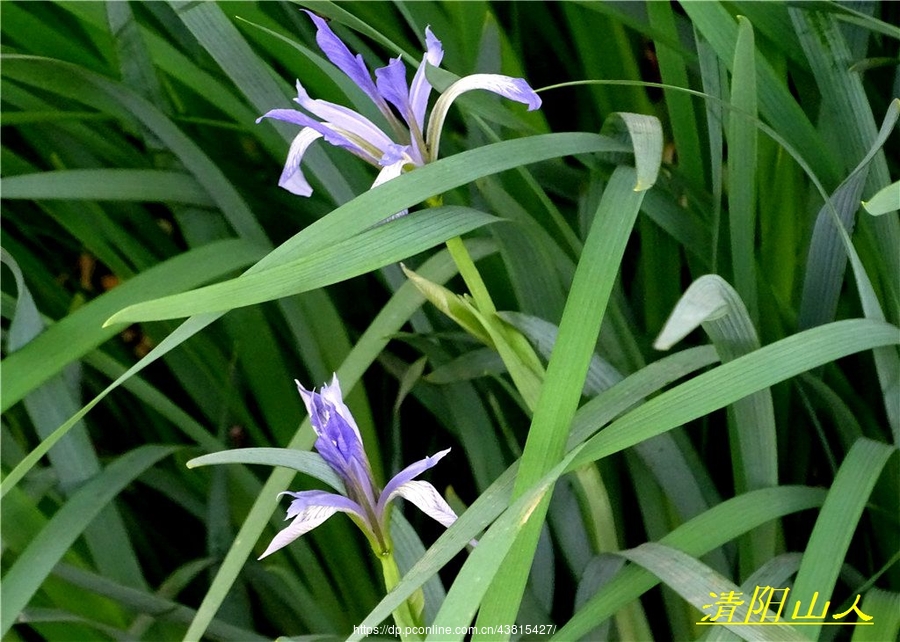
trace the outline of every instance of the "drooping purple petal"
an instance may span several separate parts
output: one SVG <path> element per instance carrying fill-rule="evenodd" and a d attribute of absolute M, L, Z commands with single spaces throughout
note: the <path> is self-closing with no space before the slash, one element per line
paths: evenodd
<path fill-rule="evenodd" d="M 307 181 L 300 167 L 303 156 L 310 144 L 322 136 L 319 132 L 306 126 L 292 141 L 285 164 L 278 182 L 279 186 L 299 196 L 310 196 L 313 190 Z"/>
<path fill-rule="evenodd" d="M 291 492 L 279 493 L 291 495 L 295 498 L 288 509 L 286 519 L 293 518 L 293 522 L 277 534 L 262 555 L 258 559 L 262 559 L 287 545 L 319 525 L 336 512 L 343 512 L 356 516 L 364 523 L 369 523 L 358 504 L 343 496 L 321 491 L 304 491 L 295 493 Z"/>
<path fill-rule="evenodd" d="M 424 132 L 424 117 L 430 93 L 432 87 L 426 77 L 426 63 L 436 67 L 440 65 L 443 55 L 442 43 L 427 26 L 425 32 L 427 49 L 424 57 L 415 74 L 410 86 L 409 99 L 415 124 L 420 132 Z"/>
<path fill-rule="evenodd" d="M 273 109 L 257 119 L 257 123 L 261 122 L 263 119 L 268 118 L 279 120 L 317 131 L 330 144 L 347 149 L 355 153 L 360 153 L 362 152 L 356 144 L 345 136 L 337 132 L 326 123 L 320 122 L 299 111 L 291 109 Z"/>
<path fill-rule="evenodd" d="M 446 449 L 433 455 L 413 463 L 408 466 L 395 475 L 386 485 L 382 493 L 378 503 L 378 515 L 382 514 L 387 504 L 397 492 L 398 488 L 434 466 L 445 456 L 450 452 L 450 449 Z"/>
<path fill-rule="evenodd" d="M 389 111 L 383 97 L 379 93 L 361 54 L 354 55 L 333 31 L 325 20 L 310 11 L 306 11 L 317 27 L 316 41 L 320 48 L 328 59 L 351 79 L 358 86 L 365 92 L 382 111 Z"/>
<path fill-rule="evenodd" d="M 400 496 L 414 504 L 425 513 L 446 527 L 451 525 L 457 520 L 457 515 L 438 492 L 433 485 L 427 482 L 414 480 L 405 483 L 394 490 L 391 496 Z"/>
<path fill-rule="evenodd" d="M 399 57 L 391 60 L 388 65 L 375 71 L 377 88 L 387 101 L 393 105 L 404 118 L 408 121 L 410 117 L 409 90 L 406 78 L 406 67 Z"/>

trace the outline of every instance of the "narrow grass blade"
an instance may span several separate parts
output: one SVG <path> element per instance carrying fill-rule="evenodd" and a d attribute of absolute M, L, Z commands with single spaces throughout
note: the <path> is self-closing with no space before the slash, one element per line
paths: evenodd
<path fill-rule="evenodd" d="M 499 316 L 522 332 L 534 345 L 539 354 L 545 359 L 549 359 L 556 341 L 559 330 L 556 325 L 537 317 L 516 312 L 498 312 Z M 622 375 L 606 361 L 595 353 L 591 356 L 585 381 L 582 391 L 583 395 L 592 397 L 609 388 L 622 380 Z"/>
<path fill-rule="evenodd" d="M 714 344 L 724 364 L 758 349 L 760 345 L 756 331 L 747 310 L 738 294 L 730 285 L 717 275 L 704 275 L 691 285 L 676 306 L 654 345 L 658 349 L 666 349 L 701 324 Z M 734 402 L 729 415 L 729 423 L 732 427 L 732 463 L 736 493 L 778 485 L 778 475 L 776 428 L 772 398 L 769 390 L 763 390 Z M 775 530 L 753 533 L 749 557 L 740 561 L 745 572 L 758 567 L 773 555 L 775 546 Z"/>
<path fill-rule="evenodd" d="M 896 181 L 880 190 L 867 201 L 863 201 L 862 205 L 870 215 L 876 216 L 880 216 L 900 209 L 900 181 Z"/>
<path fill-rule="evenodd" d="M 192 176 L 178 172 L 157 170 L 107 169 L 85 169 L 81 170 L 64 170 L 21 175 L 4 178 L 0 183 L 4 198 L 37 200 L 44 199 L 100 200 L 176 202 L 208 207 L 212 205 L 212 200 Z"/>
<path fill-rule="evenodd" d="M 741 588 L 693 557 L 673 547 L 655 543 L 646 543 L 636 548 L 618 553 L 647 569 L 696 608 L 713 616 L 716 611 L 709 612 L 710 608 L 715 609 L 712 596 L 735 594 L 743 595 Z M 741 626 L 722 622 L 722 626 L 740 635 L 743 639 L 753 642 L 778 642 L 782 641 L 801 642 L 806 639 L 787 623 L 768 627 Z M 741 622 L 750 621 L 750 604 L 744 599 L 727 622 Z M 774 619 L 774 613 L 767 612 L 768 619 Z"/>
<path fill-rule="evenodd" d="M 884 591 L 873 587 L 866 594 L 860 608 L 865 613 L 873 618 L 871 627 L 859 626 L 854 631 L 852 642 L 879 642 L 883 640 L 892 640 L 896 639 L 900 630 L 900 593 Z"/>
<path fill-rule="evenodd" d="M 748 113 L 752 119 L 757 117 L 757 95 L 754 33 L 751 23 L 742 16 L 739 20 L 738 33 L 732 70 L 731 104 L 735 111 L 730 114 L 728 122 L 728 187 L 729 223 L 733 273 L 735 288 L 749 311 L 751 320 L 759 319 L 755 260 L 756 234 L 757 146 L 757 128 L 743 115 Z"/>
<path fill-rule="evenodd" d="M 900 98 L 891 102 L 880 131 L 867 155 L 837 189 L 831 199 L 827 199 L 817 218 L 810 246 L 800 310 L 800 328 L 833 318 L 836 308 L 836 300 L 847 258 L 849 258 L 863 310 L 868 318 L 882 320 L 885 316 L 869 278 L 845 227 L 854 220 L 861 187 L 870 163 L 883 146 L 900 116 Z M 884 400 L 885 409 L 895 444 L 900 444 L 900 356 L 895 349 L 879 349 L 874 352 L 876 369 Z M 836 247 L 839 242 L 843 247 L 843 252 Z"/>
<path fill-rule="evenodd" d="M 714 272 L 718 270 L 719 244 L 721 221 L 724 167 L 724 153 L 723 128 L 726 122 L 725 99 L 728 83 L 726 66 L 717 56 L 715 51 L 702 35 L 694 27 L 694 37 L 697 44 L 700 72 L 704 92 L 713 99 L 705 101 L 706 125 L 710 158 L 710 171 L 709 180 L 712 196 L 712 216 L 709 224 L 711 237 L 709 246 L 710 258 L 710 271 Z"/>
<path fill-rule="evenodd" d="M 699 187 L 704 184 L 703 157 L 698 132 L 698 123 L 691 97 L 679 92 L 665 91 L 665 98 L 676 149 L 679 169 L 693 186 Z M 687 60 L 662 41 L 655 41 L 655 48 L 663 84 L 689 87 Z M 669 3 L 651 2 L 646 5 L 650 25 L 666 34 L 669 40 L 679 41 L 674 9 Z"/>
<path fill-rule="evenodd" d="M 111 598 L 130 610 L 149 615 L 161 620 L 188 624 L 195 614 L 195 610 L 162 596 L 128 587 L 115 582 L 107 578 L 61 562 L 53 570 L 53 575 L 62 579 L 76 587 L 97 595 L 101 595 Z M 248 641 L 261 642 L 268 639 L 253 632 L 232 625 L 217 619 L 211 622 L 208 632 L 209 637 L 220 640 Z"/>
<path fill-rule="evenodd" d="M 847 455 L 832 484 L 815 524 L 804 554 L 787 607 L 788 613 L 794 613 L 798 607 L 801 614 L 805 614 L 799 604 L 809 605 L 815 591 L 826 596 L 832 594 L 846 554 L 870 495 L 889 457 L 896 452 L 896 448 L 864 438 L 856 442 Z M 820 632 L 820 626 L 807 626 L 803 631 L 808 639 L 816 640 Z"/>
<path fill-rule="evenodd" d="M 306 451 L 277 448 L 243 448 L 212 453 L 192 459 L 187 462 L 187 468 L 193 468 L 211 465 L 232 464 L 237 463 L 284 467 L 307 474 L 326 483 L 339 492 L 344 492 L 344 484 L 329 465 L 318 454 Z"/>
<path fill-rule="evenodd" d="M 824 490 L 798 486 L 780 486 L 775 488 L 753 491 L 725 501 L 676 529 L 661 539 L 659 543 L 673 547 L 691 556 L 698 557 L 760 525 L 780 517 L 819 506 L 825 501 Z M 650 573 L 633 565 L 624 569 L 585 604 L 551 639 L 561 641 L 578 639 L 657 584 L 658 580 Z"/>
<path fill-rule="evenodd" d="M 789 12 L 827 107 L 833 110 L 835 123 L 841 132 L 840 152 L 846 169 L 852 168 L 859 158 L 866 156 L 878 137 L 878 127 L 867 92 L 863 85 L 861 74 L 852 72 L 849 67 L 854 55 L 841 27 L 833 14 L 793 6 Z M 900 300 L 900 255 L 896 250 L 900 243 L 900 222 L 897 217 L 881 217 L 874 219 L 864 219 L 860 224 L 872 230 L 875 244 L 881 256 L 877 268 L 894 302 Z M 890 179 L 885 155 L 879 150 L 873 159 L 871 171 L 866 181 L 866 192 L 872 194 L 887 185 Z M 890 319 L 897 321 L 897 317 L 892 315 Z M 835 64 L 836 60 L 847 62 Z"/>
<path fill-rule="evenodd" d="M 146 585 L 141 569 L 124 524 L 115 506 L 110 505 L 104 508 L 96 520 L 85 531 L 85 538 L 95 564 L 100 571 L 114 579 L 142 588 Z M 72 365 L 31 392 L 24 399 L 24 406 L 40 438 L 46 438 L 67 417 L 77 412 L 80 402 L 78 393 L 81 383 L 81 369 L 76 365 Z M 50 453 L 50 461 L 63 495 L 70 496 L 81 485 L 101 471 L 101 465 L 83 422 L 67 435 L 60 447 Z M 0 257 L 13 272 L 19 293 L 15 316 L 10 323 L 7 347 L 8 352 L 16 351 L 40 334 L 44 325 L 18 265 L 6 251 L 0 248 Z"/>
<path fill-rule="evenodd" d="M 26 605 L 56 564 L 95 517 L 128 483 L 161 459 L 176 451 L 177 447 L 146 445 L 118 458 L 72 496 L 28 547 L 16 560 L 4 576 L 2 586 L 2 612 L 0 630 L 4 636 L 14 623 L 17 616 Z"/>
<path fill-rule="evenodd" d="M 642 201 L 643 191 L 651 186 L 661 161 L 662 140 L 660 123 L 654 119 L 628 115 L 623 119 L 633 137 L 636 153 L 641 159 L 638 171 L 623 167 L 617 168 L 605 189 L 575 274 L 532 423 L 520 463 L 515 495 L 519 495 L 546 472 L 563 453 L 572 418 L 575 414 L 608 299 L 617 275 L 620 261 Z M 526 560 L 531 558 L 546 510 L 549 494 L 534 510 L 528 527 L 515 537 L 522 537 L 515 549 L 515 557 L 506 561 L 479 613 L 479 624 L 514 622 L 530 567 Z M 451 589 L 444 607 L 451 605 L 455 590 L 468 593 L 458 580 Z"/>
<path fill-rule="evenodd" d="M 426 550 L 421 540 L 413 527 L 399 511 L 394 511 L 391 518 L 391 533 L 401 574 L 408 572 L 425 554 Z M 425 601 L 424 615 L 426 623 L 432 622 L 440 605 L 446 597 L 446 592 L 439 576 L 435 575 L 423 585 L 423 590 Z"/>
<path fill-rule="evenodd" d="M 427 250 L 441 243 L 499 219 L 470 208 L 449 207 L 427 209 L 370 229 L 346 240 L 293 261 L 253 274 L 249 274 L 221 283 L 155 300 L 146 301 L 117 312 L 105 324 L 169 319 L 213 312 L 220 312 L 316 289 L 361 275 Z"/>
<path fill-rule="evenodd" d="M 806 270 L 800 307 L 800 328 L 811 327 L 834 318 L 848 254 L 837 223 L 852 233 L 864 186 L 869 173 L 870 165 L 887 141 L 900 117 L 900 99 L 895 99 L 890 105 L 880 130 L 868 152 L 852 172 L 842 182 L 822 207 L 817 215 L 807 259 Z"/>
<path fill-rule="evenodd" d="M 850 354 L 900 342 L 900 329 L 887 323 L 865 319 L 855 319 L 836 322 L 793 335 L 729 362 L 700 375 L 654 398 L 616 421 L 586 443 L 574 466 L 605 457 L 650 437 L 724 407 L 745 396 L 808 370 Z"/>

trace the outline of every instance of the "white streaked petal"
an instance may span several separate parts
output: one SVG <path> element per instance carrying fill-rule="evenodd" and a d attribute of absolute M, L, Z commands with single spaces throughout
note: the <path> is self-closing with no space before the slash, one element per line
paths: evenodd
<path fill-rule="evenodd" d="M 413 463 L 402 470 L 389 480 L 384 489 L 378 505 L 378 509 L 379 513 L 383 512 L 387 503 L 393 498 L 396 493 L 397 489 L 421 474 L 425 471 L 433 467 L 444 457 L 450 452 L 449 448 Z"/>
<path fill-rule="evenodd" d="M 396 488 L 391 494 L 389 499 L 398 496 L 402 497 L 415 505 L 425 513 L 446 527 L 452 525 L 458 517 L 449 505 L 438 492 L 432 484 L 422 481 L 409 481 Z"/>
<path fill-rule="evenodd" d="M 288 516 L 294 516 L 293 520 L 289 526 L 278 533 L 264 552 L 258 559 L 262 559 L 289 544 L 304 534 L 312 530 L 325 521 L 336 512 L 343 512 L 358 516 L 364 523 L 366 520 L 362 511 L 356 503 L 346 497 L 322 491 L 305 491 L 297 493 L 288 492 L 279 494 L 291 494 L 295 499 L 288 510 Z"/>
<path fill-rule="evenodd" d="M 308 111 L 322 120 L 354 137 L 356 143 L 364 143 L 367 147 L 377 149 L 380 153 L 371 155 L 376 163 L 381 154 L 393 141 L 377 126 L 364 116 L 346 107 L 320 99 L 311 99 L 299 81 L 297 81 L 296 86 L 298 95 L 295 101 Z"/>
<path fill-rule="evenodd" d="M 289 151 L 278 185 L 294 194 L 302 196 L 310 196 L 313 190 L 305 178 L 300 167 L 301 160 L 309 145 L 323 135 L 311 128 L 306 127 L 293 139 Z"/>
<path fill-rule="evenodd" d="M 466 92 L 478 89 L 486 90 L 512 100 L 526 104 L 529 111 L 537 109 L 541 106 L 541 99 L 528 84 L 524 79 L 495 74 L 473 74 L 462 78 L 451 85 L 438 99 L 430 116 L 426 141 L 430 151 L 429 161 L 437 160 L 441 131 L 450 106 L 457 97 Z"/>
<path fill-rule="evenodd" d="M 411 159 L 407 158 L 401 158 L 401 159 L 383 167 L 372 184 L 372 188 L 376 187 L 401 175 L 403 171 L 404 166 L 411 163 Z"/>

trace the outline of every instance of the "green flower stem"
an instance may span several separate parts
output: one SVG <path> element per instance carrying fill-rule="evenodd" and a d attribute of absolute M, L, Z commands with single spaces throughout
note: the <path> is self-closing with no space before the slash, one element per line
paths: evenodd
<path fill-rule="evenodd" d="M 393 611 L 393 618 L 399 629 L 401 640 L 423 640 L 421 636 L 410 631 L 423 630 L 424 623 L 422 618 L 424 603 L 424 598 L 420 589 L 412 595 Z M 381 562 L 386 591 L 388 593 L 400 582 L 401 574 L 392 551 L 387 551 L 378 556 Z"/>
<path fill-rule="evenodd" d="M 485 285 L 468 251 L 460 237 L 454 237 L 446 242 L 447 248 L 474 300 L 476 306 L 481 313 L 487 316 L 491 316 L 495 313 L 496 309 Z"/>

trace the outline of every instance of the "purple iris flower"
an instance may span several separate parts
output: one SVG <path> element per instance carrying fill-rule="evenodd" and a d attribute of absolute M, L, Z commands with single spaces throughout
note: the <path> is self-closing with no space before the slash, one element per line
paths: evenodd
<path fill-rule="evenodd" d="M 278 533 L 259 559 L 266 557 L 318 526 L 336 512 L 345 512 L 363 530 L 375 550 L 381 554 L 390 550 L 390 538 L 388 533 L 390 501 L 398 497 L 406 499 L 447 528 L 458 518 L 432 484 L 414 479 L 433 466 L 448 453 L 449 448 L 410 465 L 393 477 L 382 491 L 375 485 L 358 427 L 343 399 L 338 379 L 335 374 L 330 385 L 324 385 L 320 392 L 306 390 L 298 381 L 297 386 L 311 418 L 313 428 L 317 436 L 315 448 L 344 484 L 346 496 L 318 490 L 279 493 L 294 497 L 287 511 L 286 519 L 294 518 L 290 525 Z"/>
<path fill-rule="evenodd" d="M 323 19 L 307 11 L 317 28 L 317 43 L 327 58 L 353 81 L 374 103 L 385 118 L 393 136 L 364 116 L 343 106 L 310 97 L 298 80 L 296 101 L 304 111 L 289 109 L 273 109 L 260 118 L 272 118 L 300 125 L 302 129 L 292 142 L 279 182 L 280 186 L 297 195 L 309 196 L 313 191 L 300 169 L 302 157 L 310 145 L 320 138 L 333 145 L 343 148 L 381 169 L 372 187 L 437 158 L 441 130 L 449 107 L 453 100 L 462 93 L 476 89 L 484 89 L 527 105 L 529 111 L 540 108 L 541 100 L 525 80 L 497 74 L 475 74 L 461 78 L 447 89 L 436 103 L 425 128 L 425 114 L 432 87 L 425 75 L 426 63 L 438 67 L 444 54 L 441 43 L 426 26 L 426 51 L 411 83 L 407 84 L 407 70 L 400 58 L 392 59 L 387 66 L 376 70 L 374 81 L 361 55 L 354 56 Z"/>

